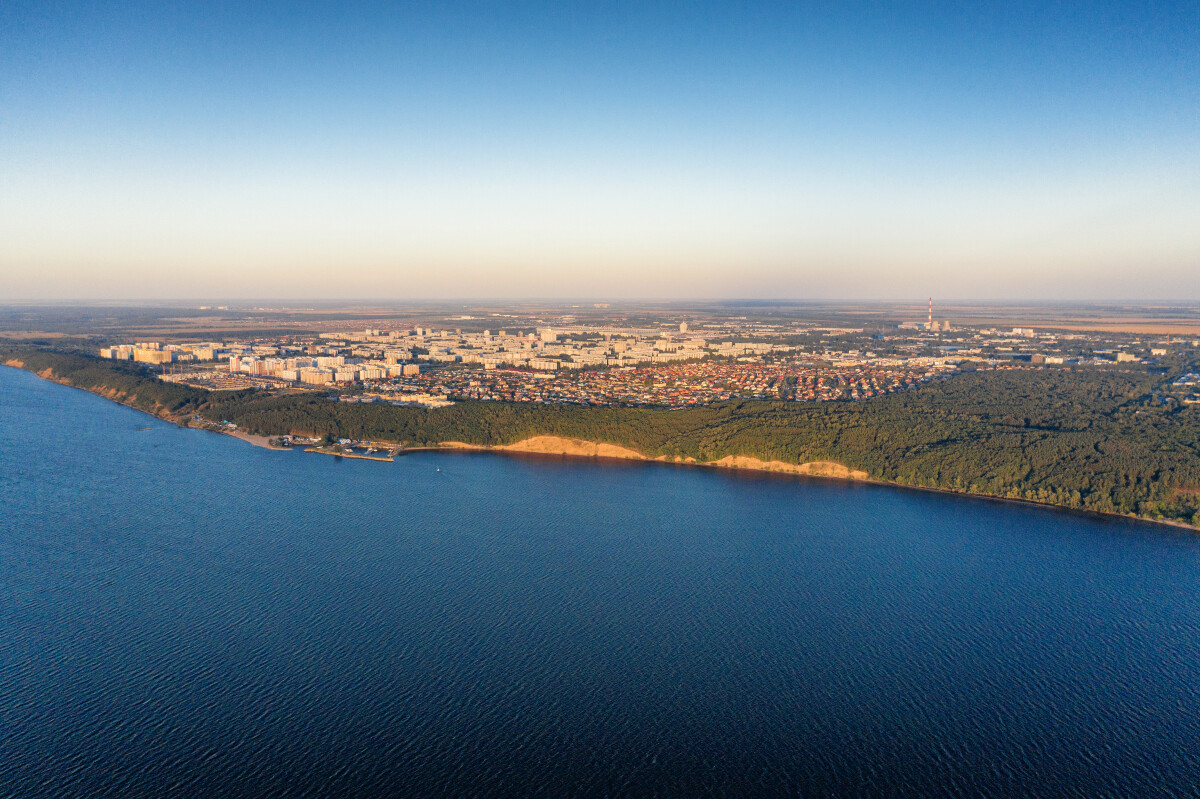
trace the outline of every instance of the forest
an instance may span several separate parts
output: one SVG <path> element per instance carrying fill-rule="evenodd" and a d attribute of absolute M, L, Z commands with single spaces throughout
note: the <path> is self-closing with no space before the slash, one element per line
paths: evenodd
<path fill-rule="evenodd" d="M 1200 525 L 1200 406 L 1164 408 L 1145 401 L 1162 377 L 1140 372 L 1056 369 L 980 370 L 864 402 L 796 402 L 738 401 L 690 409 L 609 408 L 523 403 L 465 402 L 434 410 L 366 403 L 338 403 L 323 393 L 290 391 L 211 392 L 160 382 L 143 366 L 39 348 L 0 345 L 0 362 L 19 362 L 27 369 L 102 395 L 180 422 L 196 414 L 213 421 L 230 421 L 249 433 L 326 435 L 421 446 L 452 440 L 481 445 L 509 444 L 534 435 L 557 435 L 622 445 L 652 457 L 690 457 L 702 462 L 738 455 L 796 463 L 829 459 L 866 472 L 873 480 L 1049 503 L 1060 506 Z"/>

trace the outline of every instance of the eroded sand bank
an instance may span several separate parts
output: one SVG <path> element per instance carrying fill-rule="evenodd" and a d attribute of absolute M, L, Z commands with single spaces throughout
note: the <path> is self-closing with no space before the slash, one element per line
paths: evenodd
<path fill-rule="evenodd" d="M 556 436 L 543 435 L 533 437 L 508 445 L 484 446 L 455 441 L 440 442 L 443 448 L 491 451 L 505 451 L 578 456 L 604 457 L 634 460 L 653 460 L 719 467 L 766 471 L 848 479 L 868 479 L 867 472 L 855 470 L 833 461 L 818 461 L 801 464 L 793 464 L 781 461 L 768 461 L 746 456 L 727 456 L 719 460 L 704 462 L 691 458 L 670 458 L 663 456 L 652 459 L 634 450 L 617 445 Z"/>

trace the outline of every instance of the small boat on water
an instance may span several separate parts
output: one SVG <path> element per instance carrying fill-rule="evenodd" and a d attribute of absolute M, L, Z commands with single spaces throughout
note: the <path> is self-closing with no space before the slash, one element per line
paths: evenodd
<path fill-rule="evenodd" d="M 149 427 L 141 427 L 143 428 L 138 428 L 138 431 L 149 431 L 153 428 Z"/>

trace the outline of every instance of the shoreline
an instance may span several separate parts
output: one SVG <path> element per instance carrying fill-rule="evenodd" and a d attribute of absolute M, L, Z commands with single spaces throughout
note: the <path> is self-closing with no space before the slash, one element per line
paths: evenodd
<path fill-rule="evenodd" d="M 745 472 L 780 477 L 797 477 L 833 481 L 841 483 L 938 494 L 956 497 L 965 497 L 993 502 L 1031 506 L 1043 509 L 1106 520 L 1120 520 L 1165 526 L 1199 535 L 1200 528 L 1181 522 L 1163 519 L 1155 519 L 1138 515 L 1079 508 L 1035 500 L 917 485 L 867 477 L 850 477 L 799 470 L 816 462 L 798 465 L 787 464 L 795 468 L 789 470 L 730 465 L 722 462 L 735 456 L 728 456 L 720 461 L 701 462 L 694 459 L 674 459 L 663 456 L 652 458 L 638 453 L 636 457 L 584 455 L 556 452 L 544 452 L 519 448 L 515 445 L 471 445 L 460 442 L 447 442 L 454 446 L 425 446 L 401 450 L 398 455 L 420 452 L 432 452 L 474 454 L 494 454 L 514 456 L 534 456 L 617 461 L 629 461 L 672 466 L 707 468 L 729 473 Z"/>
<path fill-rule="evenodd" d="M 241 440 L 254 446 L 274 451 L 291 451 L 291 447 L 283 447 L 273 446 L 269 443 L 270 437 L 251 434 L 240 431 L 218 430 L 213 430 L 202 426 L 198 427 L 190 424 L 183 424 L 189 429 L 196 429 L 225 434 Z M 164 418 L 164 421 L 172 421 L 172 420 Z"/>
<path fill-rule="evenodd" d="M 326 455 L 342 458 L 366 460 L 391 463 L 395 460 L 391 457 L 377 456 L 361 454 L 340 452 L 314 447 L 304 448 L 302 452 Z"/>
<path fill-rule="evenodd" d="M 455 441 L 440 442 L 434 446 L 392 447 L 395 457 L 418 452 L 473 452 L 527 455 L 556 455 L 560 457 L 636 461 L 770 474 L 818 478 L 853 483 L 1028 505 L 1101 519 L 1119 519 L 1163 526 L 1200 535 L 1200 528 L 1184 522 L 1151 518 L 1134 514 L 1101 511 L 1021 498 L 1004 497 L 990 494 L 916 485 L 872 478 L 865 472 L 830 461 L 818 461 L 801 464 L 791 464 L 780 461 L 767 461 L 747 456 L 727 456 L 717 461 L 702 462 L 692 458 L 650 457 L 619 445 L 542 435 L 506 445 L 478 445 Z M 67 383 L 48 370 L 49 374 L 37 373 L 24 368 L 24 363 L 9 361 L 2 366 L 20 369 L 41 379 L 88 393 L 184 428 L 228 435 L 251 445 L 276 452 L 293 450 L 268 445 L 269 437 L 249 433 L 192 426 L 189 419 L 175 418 L 168 414 L 150 412 L 132 405 L 115 393 L 111 396 Z M 546 443 L 547 440 L 568 441 L 594 451 L 572 452 L 533 446 L 528 442 Z M 390 462 L 395 459 L 342 454 L 345 458 Z M 824 473 L 829 466 L 844 470 L 846 474 Z M 336 453 L 322 452 L 310 448 L 303 451 L 329 455 Z"/>
<path fill-rule="evenodd" d="M 833 461 L 815 461 L 797 464 L 780 461 L 766 461 L 752 456 L 732 455 L 713 461 L 702 461 L 689 457 L 650 456 L 619 445 L 557 436 L 539 435 L 505 445 L 478 445 L 457 441 L 442 442 L 436 447 L 420 448 L 426 451 L 482 451 L 519 453 L 584 458 L 599 458 L 654 462 L 682 465 L 823 477 L 853 481 L 865 481 L 870 479 L 867 472 L 854 469 Z"/>

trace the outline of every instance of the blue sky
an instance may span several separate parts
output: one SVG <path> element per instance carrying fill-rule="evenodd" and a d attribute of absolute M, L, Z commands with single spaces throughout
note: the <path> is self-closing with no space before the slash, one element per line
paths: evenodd
<path fill-rule="evenodd" d="M 728 3 L 250 4 L 22 3 L 0 5 L 0 296 L 16 298 L 213 297 L 656 297 L 1200 299 L 1200 12 L 1194 4 Z"/>

